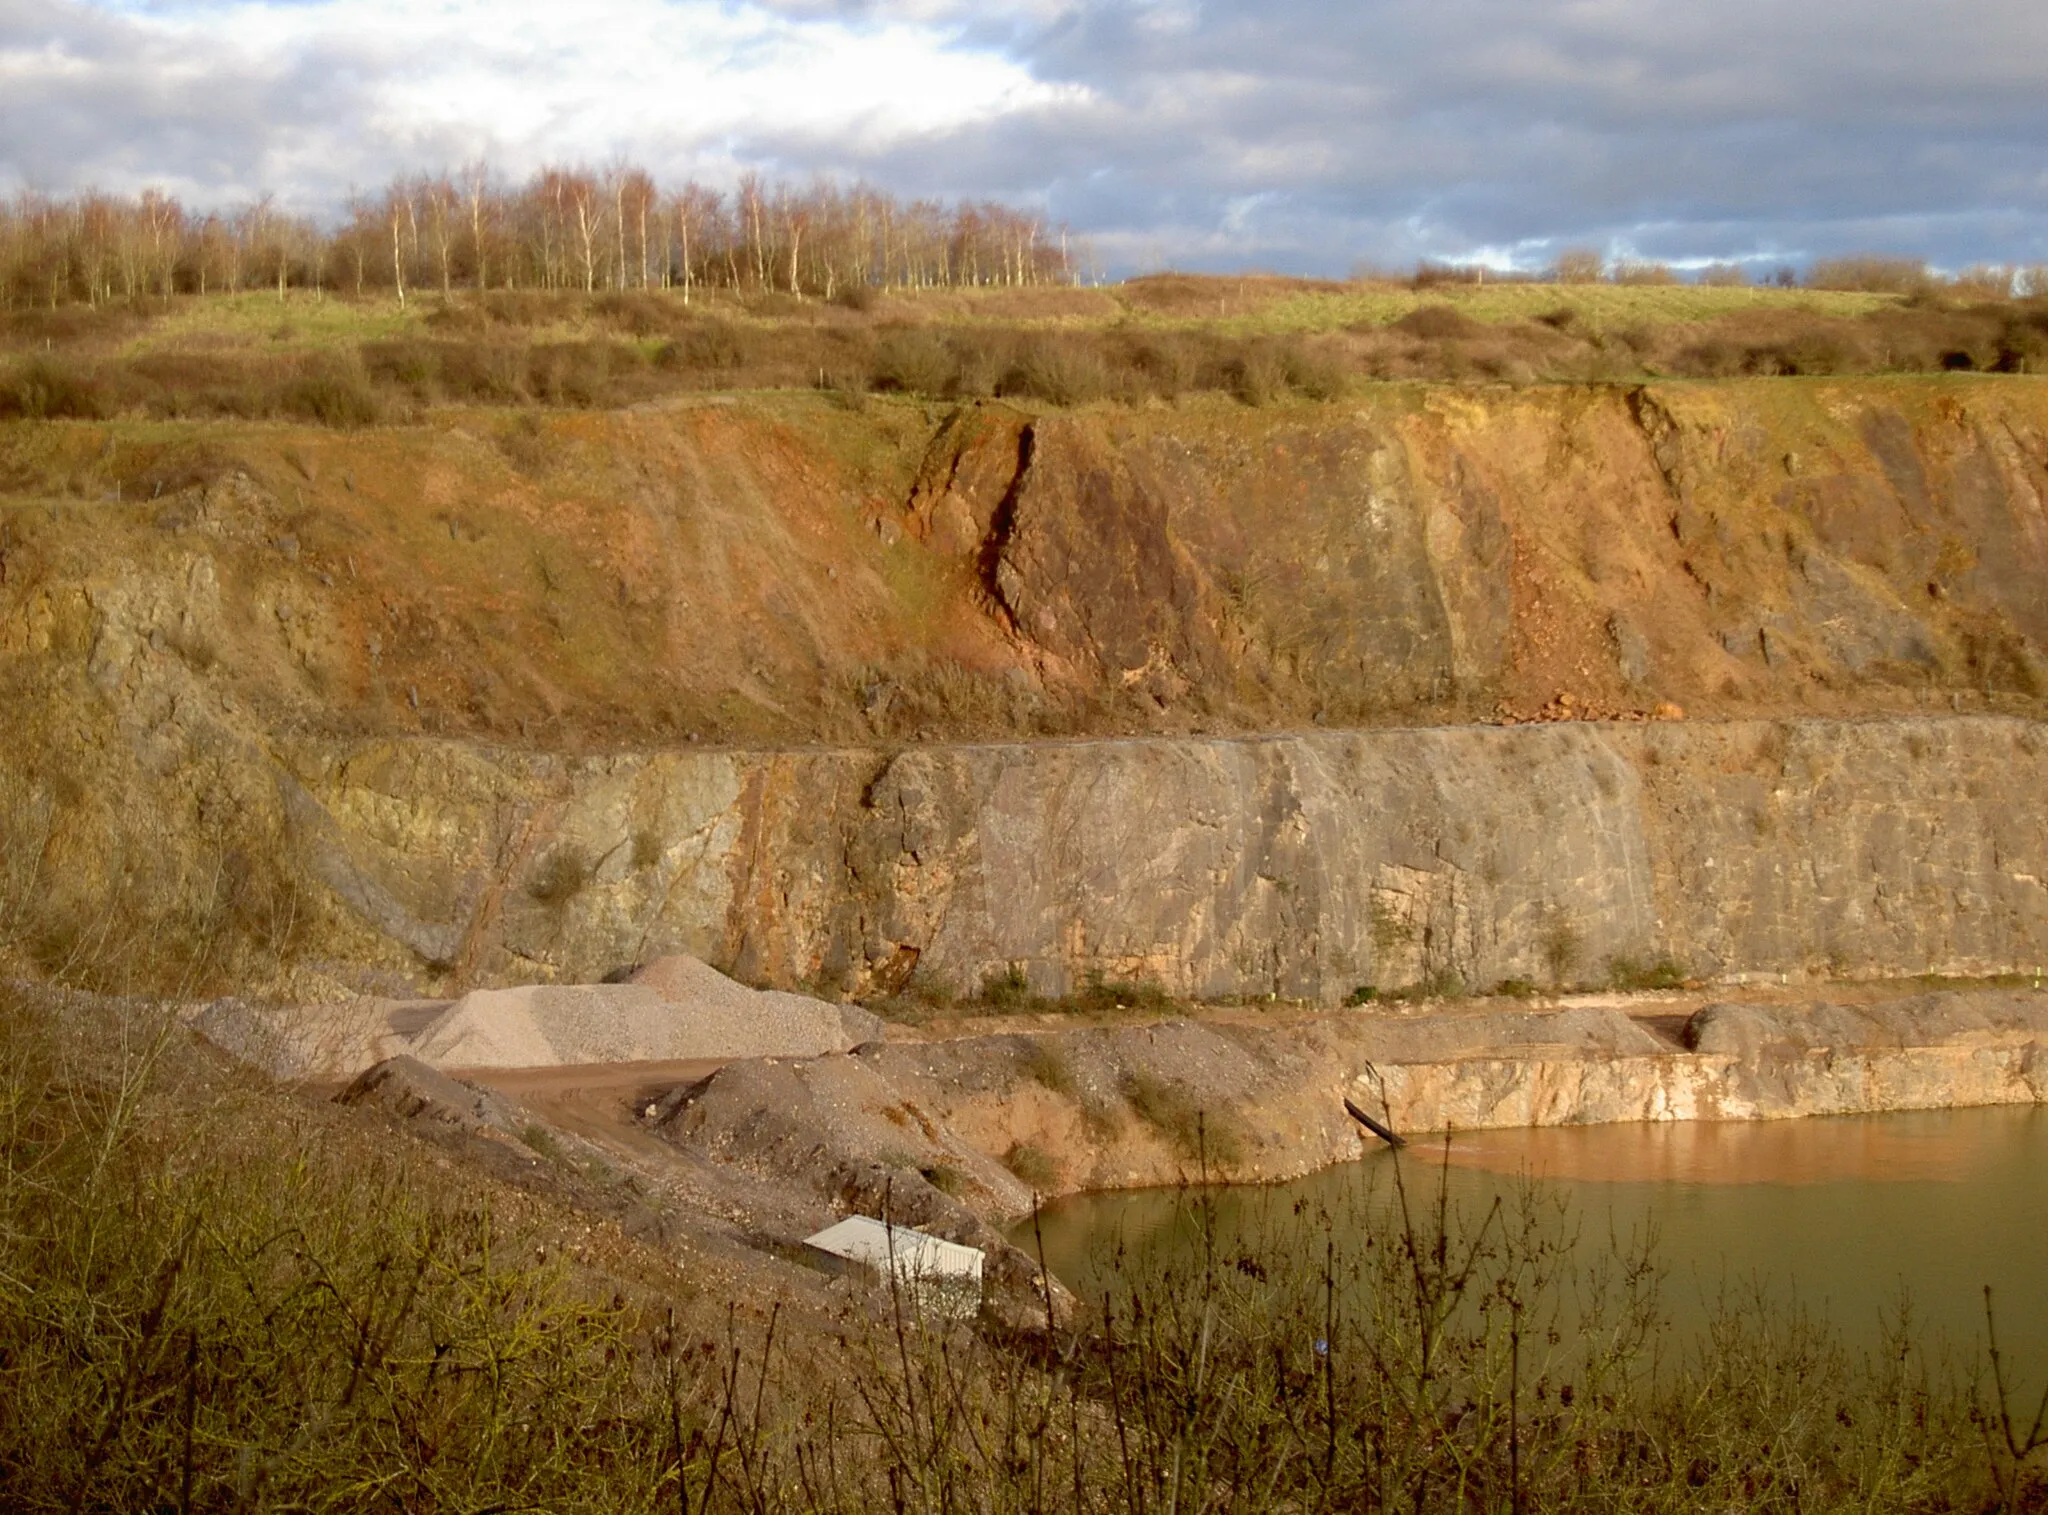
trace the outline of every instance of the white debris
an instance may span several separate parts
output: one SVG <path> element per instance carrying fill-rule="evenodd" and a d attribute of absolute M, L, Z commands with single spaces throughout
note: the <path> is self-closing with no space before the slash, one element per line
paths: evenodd
<path fill-rule="evenodd" d="M 978 1249 L 856 1214 L 805 1239 L 806 1245 L 837 1262 L 859 1266 L 885 1278 L 893 1273 L 899 1285 L 917 1306 L 949 1315 L 971 1315 L 981 1303 L 984 1254 Z"/>

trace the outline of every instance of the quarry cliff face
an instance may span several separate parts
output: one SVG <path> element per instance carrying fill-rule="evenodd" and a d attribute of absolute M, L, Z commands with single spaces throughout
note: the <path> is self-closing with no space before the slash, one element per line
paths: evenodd
<path fill-rule="evenodd" d="M 10 716 L 0 789 L 8 952 L 49 972 L 96 932 L 203 950 L 219 973 L 277 962 L 326 980 L 439 985 L 586 976 L 678 948 L 762 982 L 858 993 L 975 985 L 1012 964 L 1045 993 L 1103 974 L 1189 993 L 1339 999 L 1354 989 L 1598 978 L 1611 959 L 1668 957 L 1700 975 L 2031 970 L 2048 952 L 2042 713 L 2048 709 L 2048 389 L 2020 378 L 1507 389 L 1387 387 L 1361 403 L 1025 412 L 775 397 L 543 420 L 466 412 L 356 435 L 247 426 L 20 425 L 0 435 L 0 679 Z"/>
<path fill-rule="evenodd" d="M 900 753 L 673 754 L 570 761 L 380 745 L 337 758 L 307 751 L 285 777 L 297 853 L 376 955 L 396 966 L 407 953 L 487 978 L 590 978 L 668 950 L 690 951 L 756 981 L 868 996 L 918 986 L 964 994 L 1013 969 L 1049 996 L 1102 980 L 1152 981 L 1178 995 L 1339 1001 L 1360 987 L 1454 990 L 1606 980 L 1615 964 L 1669 958 L 1702 977 L 1987 974 L 2032 970 L 2048 942 L 2048 729 L 2003 717 L 1851 722 L 1584 724 L 941 748 Z"/>

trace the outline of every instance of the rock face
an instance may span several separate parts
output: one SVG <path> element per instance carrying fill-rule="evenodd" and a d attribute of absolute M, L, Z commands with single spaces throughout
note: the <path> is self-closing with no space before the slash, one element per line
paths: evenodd
<path fill-rule="evenodd" d="M 289 775 L 298 857 L 370 954 L 393 966 L 458 962 L 487 979 L 541 966 L 584 981 L 659 952 L 687 951 L 745 979 L 836 992 L 974 988 L 1013 967 L 1047 995 L 1103 980 L 1150 980 L 1177 994 L 1340 1000 L 1355 990 L 1593 981 L 1663 957 L 1700 976 L 1984 974 L 2033 971 L 2048 955 L 2048 730 L 2028 721 L 1970 717 L 1846 722 L 1591 724 L 1314 734 L 1253 740 L 1176 740 L 769 754 L 672 754 L 574 763 L 382 743 Z M 542 898 L 534 883 L 564 854 L 596 860 L 567 899 Z"/>
<path fill-rule="evenodd" d="M 1767 1119 L 2040 1102 L 2048 1098 L 2048 995 L 2024 992 L 1923 996 L 1881 1007 L 1810 1004 L 1773 1009 L 1747 1005 L 1708 1006 L 1689 1020 L 1683 1040 L 1694 1050 L 1629 1051 L 1617 1056 L 1499 1054 L 1490 1052 L 1453 1061 L 1379 1064 L 1377 1074 L 1354 1081 L 1369 1114 L 1384 1108 L 1400 1130 L 1431 1130 L 1677 1120 Z"/>
<path fill-rule="evenodd" d="M 1670 1041 L 1613 1007 L 1402 1013 L 1371 1009 L 1284 1024 L 1167 1022 L 868 1046 L 851 1055 L 731 1067 L 670 1097 L 656 1122 L 664 1137 L 695 1156 L 780 1182 L 877 1199 L 886 1183 L 904 1214 L 933 1219 L 964 1205 L 995 1220 L 1027 1214 L 1032 1196 L 1165 1184 L 1205 1177 L 1264 1182 L 1299 1176 L 1378 1146 L 1343 1110 L 1346 1097 L 1408 1136 L 1495 1128 L 1687 1120 L 1741 1120 L 2040 1102 L 2048 1098 L 2048 994 L 2025 990 L 1929 993 L 1885 1004 L 1709 1005 Z"/>
<path fill-rule="evenodd" d="M 1193 992 L 1341 997 L 1358 986 L 1601 977 L 1611 956 L 1667 954 L 1697 973 L 2029 969 L 2042 959 L 2041 727 L 2048 681 L 2048 386 L 1930 379 L 1523 390 L 1386 386 L 1351 404 L 1051 412 L 878 403 L 858 414 L 800 397 L 547 420 L 506 446 L 503 417 L 463 414 L 357 435 L 258 427 L 23 427 L 0 436 L 0 954 L 49 974 L 118 938 L 165 986 L 297 975 L 403 994 L 584 977 L 680 949 L 759 983 L 849 991 L 966 986 L 1013 963 L 1049 992 L 1099 971 Z M 1676 702 L 1693 722 L 1471 731 L 1472 719 L 1646 714 Z M 114 501 L 75 502 L 84 478 L 120 480 Z"/>

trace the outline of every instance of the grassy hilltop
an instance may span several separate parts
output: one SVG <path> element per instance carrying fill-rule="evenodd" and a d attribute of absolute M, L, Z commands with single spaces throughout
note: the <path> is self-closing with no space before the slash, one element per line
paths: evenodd
<path fill-rule="evenodd" d="M 1291 397 L 1329 401 L 1376 380 L 1468 383 L 1621 382 L 1658 378 L 2035 370 L 2048 352 L 2048 303 L 1800 289 L 1610 284 L 1340 284 L 1270 277 L 1208 278 L 1162 275 L 1104 288 L 1044 286 L 886 294 L 860 287 L 829 301 L 774 292 L 624 290 L 597 294 L 521 291 L 360 299 L 300 290 L 22 308 L 0 315 L 0 418 L 294 417 L 347 426 L 403 420 L 436 403 L 610 408 L 681 392 L 821 388 L 852 398 L 873 391 L 953 400 L 995 396 L 1067 405 L 1103 400 L 1143 403 L 1211 390 L 1257 405 Z"/>

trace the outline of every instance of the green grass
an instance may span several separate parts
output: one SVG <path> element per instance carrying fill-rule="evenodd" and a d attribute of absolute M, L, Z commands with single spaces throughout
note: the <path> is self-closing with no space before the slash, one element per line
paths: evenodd
<path fill-rule="evenodd" d="M 1568 308 L 1590 329 L 1604 331 L 1641 323 L 1700 322 L 1742 312 L 1805 312 L 1851 319 L 1900 302 L 1897 296 L 1823 291 L 1689 286 L 1562 285 L 1510 283 L 1473 286 L 1452 284 L 1416 290 L 1393 286 L 1362 285 L 1334 292 L 1306 292 L 1290 295 L 1254 314 L 1213 323 L 1227 330 L 1300 333 L 1342 330 L 1358 325 L 1386 326 L 1424 307 L 1448 306 L 1473 321 L 1488 324 L 1528 321 Z M 1169 325 L 1200 325 L 1199 320 L 1160 322 Z"/>

